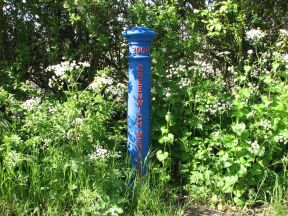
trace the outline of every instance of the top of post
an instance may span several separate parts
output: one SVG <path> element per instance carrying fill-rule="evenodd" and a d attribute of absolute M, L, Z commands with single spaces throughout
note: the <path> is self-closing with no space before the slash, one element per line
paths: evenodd
<path fill-rule="evenodd" d="M 156 32 L 152 31 L 151 29 L 140 26 L 138 26 L 130 28 L 123 32 L 123 36 L 125 36 L 129 42 L 132 41 L 152 41 L 156 36 L 157 35 Z"/>

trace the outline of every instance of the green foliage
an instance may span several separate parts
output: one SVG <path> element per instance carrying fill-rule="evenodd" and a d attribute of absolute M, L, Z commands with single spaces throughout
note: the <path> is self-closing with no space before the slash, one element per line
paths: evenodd
<path fill-rule="evenodd" d="M 287 202 L 288 88 L 288 68 L 287 64 L 288 32 L 285 28 L 287 4 L 281 0 L 260 2 L 246 0 L 188 1 L 149 1 L 145 2 L 104 0 L 58 1 L 10 1 L 0 1 L 0 182 L 0 212 L 11 214 L 68 215 L 117 215 L 121 214 L 148 215 L 175 215 L 183 213 L 181 208 L 174 210 L 178 195 L 186 195 L 199 200 L 207 198 L 214 206 L 226 202 L 242 206 L 252 206 L 256 204 L 271 203 L 279 208 L 281 215 L 283 203 Z M 151 166 L 145 179 L 137 179 L 135 188 L 131 188 L 127 182 L 131 175 L 126 155 L 126 131 L 127 61 L 125 57 L 127 48 L 121 33 L 127 26 L 142 25 L 154 29 L 158 34 L 152 49 L 152 131 Z"/>

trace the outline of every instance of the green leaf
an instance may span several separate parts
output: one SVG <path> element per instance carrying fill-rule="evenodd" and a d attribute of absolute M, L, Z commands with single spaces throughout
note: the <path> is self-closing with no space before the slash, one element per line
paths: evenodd
<path fill-rule="evenodd" d="M 224 185 L 223 189 L 222 189 L 224 193 L 231 193 L 233 190 L 233 186 L 237 181 L 238 183 L 238 176 L 225 176 L 224 179 Z"/>
<path fill-rule="evenodd" d="M 167 134 L 168 134 L 169 131 L 167 127 L 165 126 L 163 126 L 160 128 L 162 135 Z"/>
<path fill-rule="evenodd" d="M 169 155 L 169 153 L 167 152 L 163 152 L 162 150 L 158 150 L 156 154 L 157 159 L 161 162 L 163 162 Z"/>
<path fill-rule="evenodd" d="M 238 185 L 234 187 L 233 193 L 236 197 L 240 197 L 245 193 L 245 189 L 243 185 L 238 184 Z"/>
<path fill-rule="evenodd" d="M 252 67 L 248 65 L 245 65 L 244 67 L 244 71 L 247 73 L 251 71 Z"/>
<path fill-rule="evenodd" d="M 159 143 L 164 144 L 162 143 L 173 144 L 174 140 L 174 135 L 172 133 L 168 133 L 168 134 L 163 136 L 159 141 Z"/>
<path fill-rule="evenodd" d="M 242 206 L 245 204 L 245 200 L 243 198 L 235 197 L 233 198 L 235 199 L 233 199 L 236 204 Z"/>

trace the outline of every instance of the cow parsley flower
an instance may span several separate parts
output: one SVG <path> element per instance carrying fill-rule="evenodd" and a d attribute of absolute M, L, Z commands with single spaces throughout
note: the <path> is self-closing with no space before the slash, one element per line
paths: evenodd
<path fill-rule="evenodd" d="M 248 144 L 250 144 L 250 152 L 255 155 L 259 153 L 260 149 L 260 144 L 259 146 L 258 141 L 255 140 L 254 142 L 248 141 Z"/>
<path fill-rule="evenodd" d="M 46 71 L 53 71 L 57 77 L 61 77 L 67 72 L 72 70 L 77 69 L 81 67 L 90 67 L 90 65 L 89 63 L 85 61 L 86 62 L 80 62 L 77 64 L 75 60 L 71 61 L 64 61 L 59 64 L 47 66 Z"/>
<path fill-rule="evenodd" d="M 250 55 L 254 54 L 253 53 L 253 50 L 250 49 L 250 51 L 249 49 L 247 53 Z"/>
<path fill-rule="evenodd" d="M 256 42 L 254 41 L 259 41 L 261 39 L 266 35 L 262 30 L 258 29 L 253 29 L 249 30 L 247 33 L 246 31 L 246 35 L 247 39 Z"/>
<path fill-rule="evenodd" d="M 84 121 L 84 119 L 82 118 L 76 118 L 74 121 L 75 125 L 82 125 Z"/>
<path fill-rule="evenodd" d="M 282 57 L 282 61 L 286 63 L 288 63 L 288 54 L 283 54 Z"/>
<path fill-rule="evenodd" d="M 98 147 L 97 145 L 95 151 L 90 154 L 89 157 L 89 158 L 93 160 L 96 159 L 103 158 L 101 159 L 106 158 L 110 155 L 108 155 L 108 150 L 104 148 L 103 147 L 98 145 Z"/>
<path fill-rule="evenodd" d="M 22 103 L 21 107 L 26 110 L 29 111 L 30 111 L 37 107 L 40 103 L 41 99 L 38 97 L 34 97 L 32 98 L 27 100 L 23 103 Z"/>
<path fill-rule="evenodd" d="M 270 121 L 266 119 L 262 120 L 261 120 L 259 124 L 259 126 L 264 128 L 264 130 L 269 130 L 272 126 Z"/>
<path fill-rule="evenodd" d="M 84 62 L 79 62 L 79 66 L 80 65 L 84 67 L 90 67 L 90 64 L 86 61 Z"/>
<path fill-rule="evenodd" d="M 286 145 L 288 141 L 286 136 L 281 133 L 278 133 L 280 134 L 276 136 L 276 138 L 278 142 L 283 144 Z"/>
<path fill-rule="evenodd" d="M 113 83 L 113 82 L 112 78 L 107 77 L 103 77 L 97 76 L 99 77 L 95 77 L 93 82 L 91 83 L 90 84 L 88 87 L 89 90 L 95 90 L 96 88 L 100 88 L 106 85 L 112 85 Z"/>
<path fill-rule="evenodd" d="M 279 31 L 281 35 L 286 36 L 284 37 L 288 37 L 288 30 L 284 29 L 280 29 Z"/>

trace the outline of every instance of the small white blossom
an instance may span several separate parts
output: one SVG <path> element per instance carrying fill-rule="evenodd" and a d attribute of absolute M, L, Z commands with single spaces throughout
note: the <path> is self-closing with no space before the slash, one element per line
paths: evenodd
<path fill-rule="evenodd" d="M 97 146 L 94 152 L 89 155 L 90 159 L 94 160 L 93 159 L 103 158 L 107 158 L 108 156 L 108 150 L 104 148 L 101 146 Z"/>
<path fill-rule="evenodd" d="M 56 111 L 56 108 L 51 107 L 48 109 L 48 113 L 52 114 L 53 113 Z"/>
<path fill-rule="evenodd" d="M 288 31 L 285 29 L 280 29 L 279 32 L 280 30 L 280 34 L 286 37 L 288 37 Z"/>
<path fill-rule="evenodd" d="M 13 150 L 9 152 L 4 159 L 4 164 L 7 166 L 12 168 L 16 166 L 23 160 L 23 156 L 22 154 L 17 152 L 14 150 Z"/>
<path fill-rule="evenodd" d="M 79 62 L 79 65 L 82 65 L 84 67 L 90 67 L 90 66 L 89 62 L 85 61 L 86 62 Z"/>
<path fill-rule="evenodd" d="M 247 114 L 247 118 L 250 119 L 255 116 L 256 112 L 254 110 L 252 111 Z"/>
<path fill-rule="evenodd" d="M 102 77 L 95 77 L 93 82 L 88 86 L 88 89 L 93 90 L 95 90 L 97 88 L 101 88 L 105 85 L 110 85 L 114 82 L 113 81 L 112 79 L 107 77 L 108 78 Z"/>
<path fill-rule="evenodd" d="M 39 104 L 41 100 L 39 97 L 34 97 L 32 98 L 27 100 L 23 103 L 22 103 L 21 107 L 26 110 L 29 111 L 30 111 L 37 107 Z"/>
<path fill-rule="evenodd" d="M 77 64 L 75 60 L 71 61 L 64 61 L 59 64 L 47 66 L 46 71 L 53 71 L 57 77 L 61 77 L 68 71 L 75 70 L 73 69 L 78 69 L 80 66 L 85 67 L 90 67 L 90 64 L 87 62 L 80 62 Z"/>
<path fill-rule="evenodd" d="M 253 29 L 249 30 L 247 33 L 246 31 L 246 36 L 248 40 L 254 41 L 258 41 L 264 37 L 265 35 L 265 34 L 262 30 L 258 29 Z"/>
<path fill-rule="evenodd" d="M 165 48 L 166 47 L 162 48 L 162 52 L 166 52 L 168 50 Z"/>
<path fill-rule="evenodd" d="M 286 63 L 288 63 L 288 54 L 283 54 L 282 57 L 282 61 Z"/>
<path fill-rule="evenodd" d="M 250 152 L 255 155 L 259 153 L 260 149 L 260 144 L 259 146 L 258 141 L 255 140 L 254 142 L 248 141 L 248 144 L 250 144 Z"/>
<path fill-rule="evenodd" d="M 201 10 L 195 9 L 192 11 L 196 14 L 198 14 L 200 11 Z"/>
<path fill-rule="evenodd" d="M 281 133 L 278 133 L 280 134 L 276 136 L 276 138 L 278 142 L 283 144 L 286 145 L 288 140 L 287 141 L 287 137 Z"/>
<path fill-rule="evenodd" d="M 247 53 L 250 55 L 254 54 L 253 53 L 253 50 L 250 49 L 250 51 L 249 49 Z"/>
<path fill-rule="evenodd" d="M 53 80 L 51 79 L 49 79 L 48 84 L 48 85 L 51 89 L 53 86 Z"/>
<path fill-rule="evenodd" d="M 82 118 L 76 118 L 74 121 L 75 124 L 78 125 L 82 125 L 84 121 L 84 119 Z"/>
<path fill-rule="evenodd" d="M 271 129 L 272 126 L 270 121 L 266 119 L 262 120 L 261 120 L 259 124 L 259 126 L 265 128 L 263 129 L 267 130 Z"/>
<path fill-rule="evenodd" d="M 187 78 L 181 78 L 179 84 L 179 88 L 182 89 L 184 87 L 188 86 L 190 84 L 190 80 Z"/>

